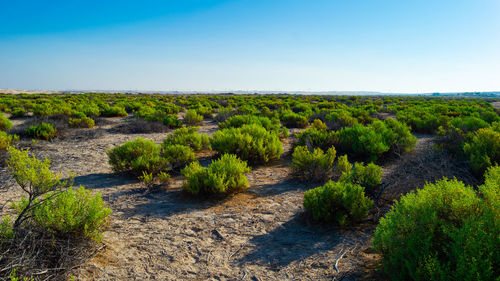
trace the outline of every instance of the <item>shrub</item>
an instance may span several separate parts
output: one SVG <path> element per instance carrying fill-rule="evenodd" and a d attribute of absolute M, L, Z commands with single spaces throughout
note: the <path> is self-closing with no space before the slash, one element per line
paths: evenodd
<path fill-rule="evenodd" d="M 162 120 L 162 121 L 164 125 L 170 128 L 178 128 L 182 127 L 182 122 L 179 120 L 178 120 L 176 116 L 172 115 L 169 115 Z"/>
<path fill-rule="evenodd" d="M 20 118 L 25 116 L 26 112 L 24 108 L 20 107 L 17 107 L 13 109 L 12 108 L 11 115 L 14 118 Z"/>
<path fill-rule="evenodd" d="M 322 131 L 326 131 L 328 130 L 328 126 L 320 120 L 319 119 L 315 119 L 312 124 L 312 128 Z"/>
<path fill-rule="evenodd" d="M 91 128 L 95 126 L 95 121 L 91 118 L 87 117 L 83 117 L 81 118 L 70 118 L 68 122 L 68 123 L 70 127 L 85 128 Z"/>
<path fill-rule="evenodd" d="M 9 146 L 14 142 L 18 141 L 19 139 L 20 138 L 16 135 L 8 135 L 6 132 L 0 131 L 0 152 L 5 151 L 6 151 Z"/>
<path fill-rule="evenodd" d="M 295 174 L 300 178 L 304 180 L 323 181 L 327 180 L 331 175 L 334 166 L 334 162 L 336 155 L 336 149 L 332 146 L 325 154 L 320 148 L 316 148 L 313 152 L 310 152 L 306 146 L 299 146 L 294 149 L 292 156 L 292 168 Z"/>
<path fill-rule="evenodd" d="M 202 194 L 209 194 L 218 193 L 229 194 L 244 190 L 248 187 L 248 182 L 246 177 L 244 174 L 250 171 L 250 169 L 244 161 L 238 159 L 236 155 L 223 154 L 220 159 L 212 162 L 207 168 L 200 166 L 198 162 L 194 162 L 182 170 L 182 174 L 186 177 L 186 181 L 183 186 L 183 190 L 195 195 Z"/>
<path fill-rule="evenodd" d="M 286 127 L 291 128 L 304 128 L 308 126 L 309 125 L 307 117 L 293 112 L 294 111 L 288 110 L 286 110 L 281 113 L 280 118 L 280 119 Z"/>
<path fill-rule="evenodd" d="M 107 154 L 109 158 L 109 163 L 115 172 L 130 172 L 136 175 L 140 175 L 143 171 L 150 172 L 155 174 L 166 169 L 168 165 L 168 161 L 160 156 L 160 146 L 156 145 L 153 141 L 139 138 L 135 140 L 129 141 L 119 146 L 117 146 L 107 151 Z"/>
<path fill-rule="evenodd" d="M 165 185 L 169 183 L 171 178 L 169 174 L 162 171 L 156 174 L 150 173 L 143 171 L 141 176 L 138 178 L 141 180 L 148 190 L 152 190 L 155 186 L 156 185 Z"/>
<path fill-rule="evenodd" d="M 194 151 L 188 146 L 177 144 L 167 144 L 163 143 L 161 149 L 161 156 L 169 162 L 174 168 L 180 165 L 185 165 L 186 163 L 194 161 L 196 158 Z"/>
<path fill-rule="evenodd" d="M 318 129 L 313 127 L 314 128 L 309 128 L 300 133 L 297 134 L 298 141 L 297 144 L 300 145 L 305 145 L 314 147 L 318 147 L 324 150 L 326 150 L 330 147 L 336 144 L 337 141 L 335 133 L 334 131 L 329 132 L 325 130 Z"/>
<path fill-rule="evenodd" d="M 101 239 L 101 233 L 107 225 L 107 218 L 111 213 L 111 209 L 107 208 L 101 197 L 100 193 L 93 194 L 82 186 L 77 189 L 69 188 L 54 196 L 54 194 L 47 194 L 43 201 L 37 200 L 33 202 L 33 207 L 30 213 L 30 219 L 38 226 L 56 234 L 73 235 L 77 236 L 82 235 L 88 238 L 98 241 Z M 28 205 L 29 200 L 24 198 L 13 206 L 19 213 Z"/>
<path fill-rule="evenodd" d="M 197 132 L 198 127 L 183 127 L 173 131 L 173 133 L 169 135 L 164 139 L 163 144 L 166 145 L 171 145 L 178 144 L 182 145 L 189 146 L 195 151 L 199 151 L 203 149 L 210 149 L 210 142 L 209 137 L 205 134 L 201 134 Z"/>
<path fill-rule="evenodd" d="M 216 150 L 220 153 L 230 153 L 237 154 L 241 159 L 254 162 L 267 163 L 273 160 L 277 160 L 283 152 L 282 143 L 275 132 L 270 132 L 261 126 L 256 124 L 250 124 L 237 128 L 229 128 L 220 130 L 214 133 L 211 140 L 212 148 Z"/>
<path fill-rule="evenodd" d="M 53 139 L 56 135 L 57 130 L 55 129 L 53 124 L 49 123 L 45 123 L 43 122 L 38 125 L 30 126 L 26 131 L 26 135 L 33 138 L 47 140 Z"/>
<path fill-rule="evenodd" d="M 101 109 L 100 114 L 101 116 L 106 117 L 124 117 L 128 116 L 127 112 L 126 112 L 125 108 L 118 106 L 112 106 L 106 105 Z"/>
<path fill-rule="evenodd" d="M 186 112 L 184 119 L 187 124 L 194 125 L 199 123 L 203 121 L 203 116 L 197 113 L 197 111 L 193 109 L 191 109 Z"/>
<path fill-rule="evenodd" d="M 498 239 L 500 232 L 498 225 L 498 187 L 500 183 L 500 171 L 496 166 L 486 176 L 486 184 L 478 188 L 481 194 L 476 193 L 473 188 L 455 180 L 444 179 L 433 184 L 426 184 L 422 189 L 403 196 L 381 220 L 375 232 L 374 248 L 383 255 L 382 267 L 386 274 L 393 280 L 498 280 L 498 265 L 500 261 L 500 253 L 498 249 Z"/>
<path fill-rule="evenodd" d="M 496 164 L 500 164 L 500 132 L 485 128 L 484 128 L 472 133 L 469 141 L 464 144 L 464 151 L 469 158 L 472 168 L 476 173 L 480 174 L 483 172 L 489 167 Z"/>
<path fill-rule="evenodd" d="M 224 122 L 219 124 L 219 128 L 228 128 L 235 127 L 233 128 L 241 127 L 244 125 L 253 124 L 257 124 L 263 127 L 269 131 L 273 131 L 280 134 L 280 137 L 288 137 L 289 133 L 286 127 L 282 127 L 279 119 L 274 118 L 270 120 L 268 117 L 251 115 L 246 115 L 236 115 L 229 118 Z"/>
<path fill-rule="evenodd" d="M 345 178 L 346 177 L 348 176 L 353 166 L 348 160 L 348 159 L 347 155 L 341 155 L 343 156 L 339 156 L 337 162 L 336 166 L 336 170 L 338 175 Z"/>
<path fill-rule="evenodd" d="M 356 162 L 353 169 L 350 172 L 346 178 L 354 183 L 360 184 L 365 187 L 374 187 L 381 184 L 382 168 L 374 163 L 370 163 L 365 166 L 363 163 Z"/>
<path fill-rule="evenodd" d="M 12 122 L 6 117 L 1 113 L 0 114 L 0 131 L 7 131 L 11 129 L 12 127 Z"/>
<path fill-rule="evenodd" d="M 373 204 L 372 200 L 365 196 L 363 187 L 357 184 L 345 181 L 334 182 L 329 180 L 325 185 L 309 190 L 304 193 L 304 199 L 303 204 L 306 210 L 311 213 L 314 220 L 329 222 L 335 222 L 342 226 L 353 223 L 360 220 L 367 215 L 369 210 Z"/>

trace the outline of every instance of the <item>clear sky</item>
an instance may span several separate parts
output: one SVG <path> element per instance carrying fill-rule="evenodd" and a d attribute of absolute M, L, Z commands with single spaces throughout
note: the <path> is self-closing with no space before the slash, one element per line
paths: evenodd
<path fill-rule="evenodd" d="M 54 0 L 50 1 L 32 0 L 14 1 L 0 0 L 0 88 L 69 90 L 74 89 L 129 90 L 179 90 L 212 91 L 241 90 L 371 91 L 415 93 L 441 91 L 500 91 L 500 0 L 328 0 L 267 0 L 203 1 L 199 0 L 159 1 Z"/>

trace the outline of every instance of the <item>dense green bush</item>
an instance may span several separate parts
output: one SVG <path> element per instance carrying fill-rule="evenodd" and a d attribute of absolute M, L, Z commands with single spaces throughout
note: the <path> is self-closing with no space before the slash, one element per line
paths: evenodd
<path fill-rule="evenodd" d="M 186 112 L 184 119 L 187 124 L 194 125 L 198 124 L 203 121 L 203 116 L 197 113 L 197 111 L 193 109 L 191 109 Z"/>
<path fill-rule="evenodd" d="M 24 117 L 26 113 L 25 109 L 21 107 L 19 107 L 12 109 L 11 114 L 11 116 L 14 118 L 19 118 Z"/>
<path fill-rule="evenodd" d="M 309 190 L 304 193 L 304 199 L 303 203 L 304 207 L 312 216 L 314 220 L 329 222 L 337 222 L 340 226 L 354 223 L 360 220 L 367 215 L 373 204 L 372 200 L 365 196 L 363 187 L 357 184 L 345 181 L 334 182 L 329 180 L 325 185 Z"/>
<path fill-rule="evenodd" d="M 14 142 L 18 141 L 19 139 L 20 138 L 16 135 L 8 135 L 6 132 L 0 131 L 0 152 L 5 151 L 6 151 L 9 146 Z"/>
<path fill-rule="evenodd" d="M 356 162 L 354 166 L 345 179 L 350 181 L 361 185 L 364 187 L 374 187 L 381 184 L 382 168 L 374 163 L 370 163 L 365 166 L 364 163 Z"/>
<path fill-rule="evenodd" d="M 277 160 L 283 152 L 282 142 L 280 140 L 277 133 L 269 131 L 257 124 L 250 124 L 237 128 L 227 128 L 215 132 L 211 139 L 212 148 L 216 150 L 220 153 L 230 153 L 237 154 L 241 159 L 250 161 L 256 163 L 267 163 L 273 160 Z"/>
<path fill-rule="evenodd" d="M 190 146 L 183 145 L 179 144 L 167 144 L 163 143 L 161 147 L 161 156 L 165 159 L 175 168 L 180 165 L 181 166 L 193 161 L 196 159 L 195 153 Z"/>
<path fill-rule="evenodd" d="M 311 124 L 312 128 L 322 131 L 326 131 L 328 130 L 328 126 L 319 119 L 314 119 L 313 123 Z"/>
<path fill-rule="evenodd" d="M 87 117 L 83 117 L 81 118 L 70 118 L 68 122 L 68 123 L 70 127 L 83 128 L 91 128 L 95 126 L 95 121 L 91 118 Z"/>
<path fill-rule="evenodd" d="M 12 122 L 1 113 L 0 114 L 0 131 L 7 131 L 11 129 L 12 127 Z"/>
<path fill-rule="evenodd" d="M 211 194 L 218 193 L 229 194 L 244 190 L 248 187 L 248 182 L 245 174 L 251 170 L 244 161 L 238 159 L 236 155 L 224 154 L 221 158 L 212 162 L 207 168 L 200 166 L 198 162 L 194 162 L 182 170 L 182 174 L 186 177 L 186 181 L 183 186 L 183 190 L 192 194 Z"/>
<path fill-rule="evenodd" d="M 498 239 L 500 232 L 498 221 L 499 205 L 500 167 L 491 168 L 486 177 L 486 184 L 479 187 L 479 195 L 471 186 L 465 186 L 461 181 L 444 179 L 433 184 L 427 184 L 415 193 L 404 195 L 381 220 L 375 232 L 374 248 L 383 255 L 383 271 L 393 280 L 498 280 L 499 276 L 500 252 L 498 248 Z"/>
<path fill-rule="evenodd" d="M 169 135 L 164 139 L 163 144 L 166 145 L 172 145 L 177 144 L 189 146 L 195 151 L 199 151 L 203 149 L 210 149 L 210 141 L 209 137 L 205 134 L 198 133 L 198 127 L 183 127 L 173 131 L 173 133 Z"/>
<path fill-rule="evenodd" d="M 466 141 L 463 148 L 465 153 L 469 158 L 471 166 L 476 173 L 481 174 L 489 167 L 496 164 L 500 164 L 500 132 L 490 129 L 486 128 L 482 128 L 473 133 L 470 137 L 468 141 Z"/>
<path fill-rule="evenodd" d="M 57 131 L 52 123 L 47 123 L 43 122 L 38 125 L 34 125 L 29 127 L 26 131 L 27 136 L 39 139 L 48 140 L 53 139 L 56 135 Z"/>
<path fill-rule="evenodd" d="M 315 148 L 313 152 L 309 151 L 306 146 L 297 146 L 294 150 L 292 157 L 292 168 L 296 176 L 304 180 L 313 181 L 325 181 L 330 178 L 334 166 L 334 162 L 336 155 L 336 151 L 334 147 L 329 148 L 326 153 L 319 148 Z"/>
<path fill-rule="evenodd" d="M 326 151 L 329 147 L 336 145 L 337 141 L 336 135 L 334 131 L 328 131 L 323 129 L 319 129 L 312 127 L 314 128 L 309 128 L 297 134 L 298 141 L 297 144 L 300 145 L 306 145 L 314 147 L 318 147 Z"/>
<path fill-rule="evenodd" d="M 119 146 L 117 146 L 107 151 L 109 162 L 115 172 L 131 172 L 132 174 L 139 175 L 143 172 L 157 173 L 166 169 L 167 169 L 169 163 L 166 159 L 160 156 L 160 147 L 151 140 L 147 140 L 140 138 L 136 138 L 138 139 L 129 141 Z"/>
<path fill-rule="evenodd" d="M 253 124 L 257 124 L 265 128 L 266 130 L 275 132 L 280 133 L 280 136 L 284 137 L 288 137 L 288 131 L 285 127 L 281 127 L 280 120 L 275 118 L 271 119 L 267 117 L 261 116 L 250 115 L 237 115 L 230 117 L 224 122 L 219 124 L 219 128 L 230 128 L 232 127 L 236 128 L 241 127 L 244 125 Z"/>
<path fill-rule="evenodd" d="M 101 110 L 100 113 L 101 116 L 106 117 L 124 117 L 128 116 L 127 112 L 126 112 L 125 108 L 118 106 L 110 106 L 106 104 Z"/>
<path fill-rule="evenodd" d="M 111 213 L 111 209 L 107 208 L 101 197 L 100 193 L 93 194 L 82 186 L 78 189 L 69 188 L 56 195 L 52 194 L 47 194 L 43 200 L 36 200 L 32 203 L 35 207 L 30 211 L 30 219 L 38 226 L 49 231 L 60 235 L 62 234 L 79 236 L 81 235 L 91 239 L 99 241 L 101 238 L 101 233 L 107 225 L 107 218 Z M 28 199 L 24 198 L 13 206 L 20 213 L 28 204 Z"/>
<path fill-rule="evenodd" d="M 182 127 L 182 121 L 178 120 L 176 116 L 172 115 L 167 115 L 162 121 L 162 123 L 166 126 L 170 128 L 178 128 Z"/>
<path fill-rule="evenodd" d="M 309 125 L 308 121 L 308 117 L 305 116 L 294 112 L 290 110 L 284 110 L 280 115 L 280 119 L 284 126 L 288 127 L 289 128 L 304 128 L 308 126 Z"/>

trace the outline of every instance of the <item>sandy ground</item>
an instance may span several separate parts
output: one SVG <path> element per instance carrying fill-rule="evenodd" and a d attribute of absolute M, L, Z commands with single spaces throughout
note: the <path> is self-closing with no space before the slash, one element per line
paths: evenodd
<path fill-rule="evenodd" d="M 109 230 L 103 235 L 106 248 L 73 273 L 84 280 L 338 280 L 367 280 L 380 279 L 374 268 L 379 258 L 370 247 L 376 221 L 391 200 L 397 198 L 394 194 L 407 192 L 422 181 L 432 179 L 420 177 L 416 180 L 415 171 L 408 171 L 400 168 L 402 159 L 391 160 L 384 167 L 384 188 L 379 204 L 361 224 L 354 227 L 341 229 L 331 226 L 323 226 L 313 223 L 305 213 L 302 204 L 304 190 L 318 186 L 313 183 L 300 183 L 291 179 L 289 164 L 293 137 L 284 141 L 285 153 L 281 160 L 266 166 L 256 167 L 247 175 L 251 186 L 247 191 L 227 198 L 193 198 L 181 193 L 182 176 L 174 174 L 174 180 L 168 189 L 147 193 L 138 181 L 122 175 L 112 174 L 105 151 L 128 140 L 143 137 L 160 143 L 167 133 L 134 134 L 118 134 L 112 129 L 127 122 L 124 118 L 110 118 L 93 129 L 72 130 L 62 139 L 57 139 L 51 142 L 40 141 L 34 145 L 30 140 L 21 141 L 21 146 L 29 146 L 36 156 L 52 158 L 52 170 L 67 175 L 68 168 L 76 175 L 75 182 L 100 192 L 113 211 Z M 1 194 L 0 203 L 5 203 L 19 194 L 19 190 L 10 177 L 5 167 L 0 167 L 0 182 L 7 190 Z M 432 136 L 420 136 L 417 148 L 410 158 L 419 159 L 432 151 Z M 211 134 L 218 128 L 214 123 L 205 121 L 199 130 Z M 397 186 L 395 178 L 406 177 L 415 185 Z M 27 120 L 15 120 L 15 126 L 20 126 Z M 204 156 L 214 155 L 205 152 Z"/>

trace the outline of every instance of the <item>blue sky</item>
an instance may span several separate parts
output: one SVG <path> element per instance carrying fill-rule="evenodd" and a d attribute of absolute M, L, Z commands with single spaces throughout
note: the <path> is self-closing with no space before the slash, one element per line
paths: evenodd
<path fill-rule="evenodd" d="M 171 1 L 92 1 L 75 0 L 69 1 L 14 1 L 0 0 L 0 88 L 34 89 L 167 90 L 219 91 L 236 90 L 374 91 L 415 93 L 441 91 L 500 91 L 500 0 L 437 0 L 433 1 L 359 0 L 330 1 L 268 0 L 205 1 L 197 0 Z"/>

